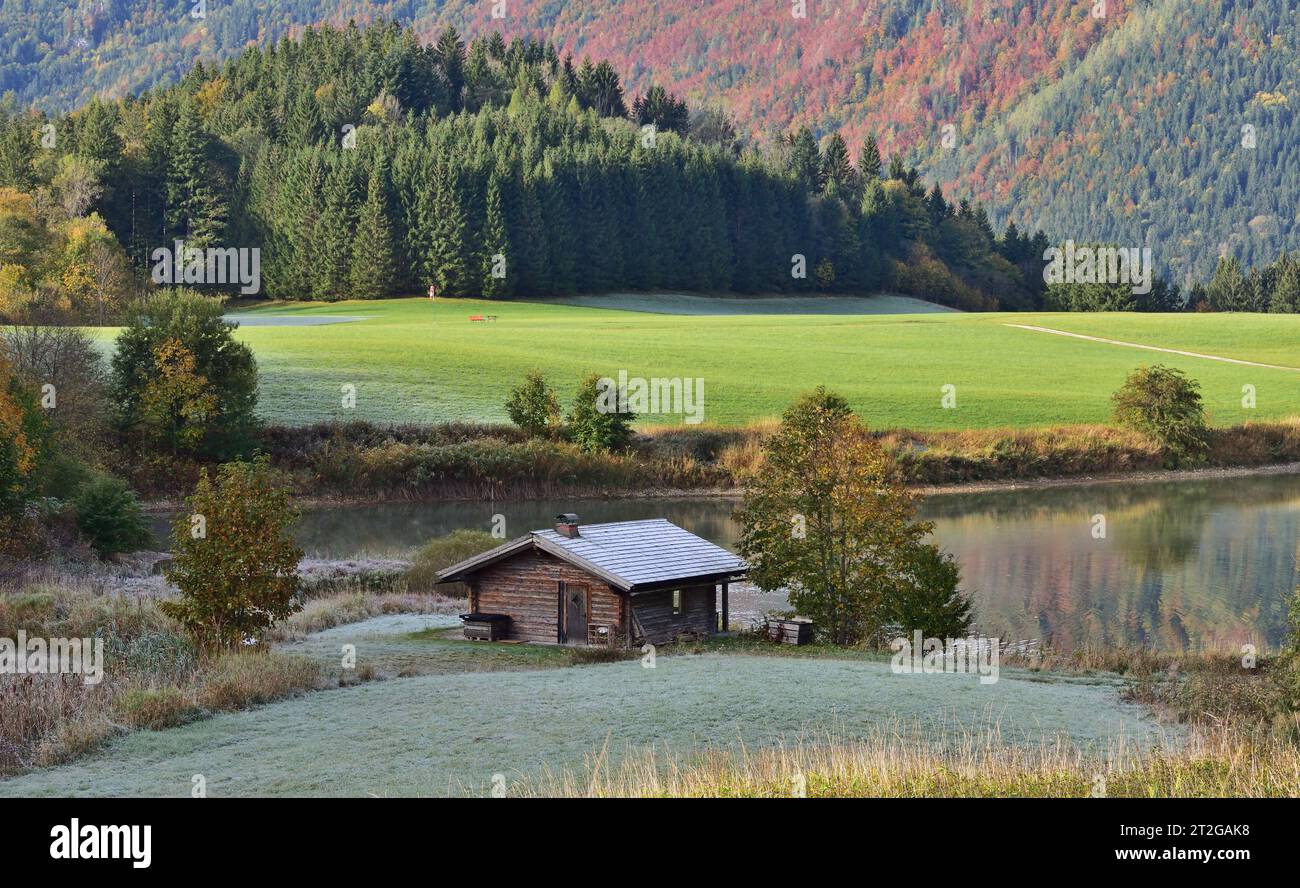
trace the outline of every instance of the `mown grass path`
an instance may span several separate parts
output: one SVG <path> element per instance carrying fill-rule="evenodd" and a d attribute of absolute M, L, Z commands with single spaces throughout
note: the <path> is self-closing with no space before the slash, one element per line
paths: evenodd
<path fill-rule="evenodd" d="M 1249 361 L 1227 357 L 1141 344 L 1075 333 L 1038 326 L 1018 324 L 1008 324 L 1007 326 L 1030 331 L 1052 334 L 1117 346 L 1139 349 L 1208 360 L 1269 369 L 1300 371 L 1300 367 L 1285 366 Z"/>

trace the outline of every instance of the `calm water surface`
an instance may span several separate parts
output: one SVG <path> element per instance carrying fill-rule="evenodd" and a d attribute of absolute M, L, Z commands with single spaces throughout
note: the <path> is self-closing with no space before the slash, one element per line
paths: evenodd
<path fill-rule="evenodd" d="M 1078 486 L 929 497 L 922 506 L 923 517 L 936 523 L 935 539 L 959 559 L 966 591 L 975 599 L 979 630 L 1003 638 L 1039 638 L 1062 649 L 1101 644 L 1145 645 L 1164 650 L 1209 648 L 1238 650 L 1244 642 L 1274 648 L 1285 638 L 1287 601 L 1300 580 L 1296 563 L 1300 537 L 1300 474 L 1212 480 Z M 734 548 L 740 529 L 731 516 L 736 501 L 719 499 L 583 500 L 482 503 L 396 503 L 305 511 L 299 530 L 300 543 L 312 554 L 341 558 L 363 553 L 401 552 L 460 527 L 490 529 L 494 514 L 504 515 L 509 538 L 548 525 L 558 511 L 575 511 L 588 523 L 662 517 L 721 545 Z M 1094 515 L 1105 516 L 1105 539 L 1093 538 Z"/>

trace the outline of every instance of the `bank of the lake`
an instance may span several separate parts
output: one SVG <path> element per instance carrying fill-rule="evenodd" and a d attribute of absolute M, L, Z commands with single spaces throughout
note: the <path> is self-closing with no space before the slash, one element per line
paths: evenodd
<path fill-rule="evenodd" d="M 935 540 L 956 556 L 963 572 L 963 587 L 974 600 L 979 631 L 1005 639 L 1034 639 L 1066 652 L 1083 648 L 1151 648 L 1167 652 L 1238 651 L 1244 643 L 1275 650 L 1286 637 L 1287 600 L 1297 585 L 1297 542 L 1300 538 L 1300 472 L 1269 472 L 1254 474 L 1203 472 L 1122 483 L 1048 484 L 948 492 L 922 500 L 921 517 L 935 522 Z M 562 498 L 487 501 L 394 501 L 364 504 L 322 504 L 304 508 L 297 539 L 311 556 L 343 560 L 363 555 L 405 557 L 428 540 L 464 528 L 488 530 L 499 524 L 508 538 L 548 525 L 558 512 L 578 512 L 587 523 L 663 517 L 719 545 L 735 548 L 741 530 L 732 516 L 738 501 L 731 497 L 649 496 L 628 498 Z M 732 597 L 732 614 L 742 622 L 785 604 L 784 596 L 740 586 Z M 166 535 L 167 515 L 154 515 L 156 533 Z"/>
<path fill-rule="evenodd" d="M 530 438 L 515 426 L 454 423 L 429 426 L 398 426 L 353 422 L 298 427 L 268 426 L 254 445 L 288 476 L 298 497 L 311 501 L 376 502 L 398 499 L 482 500 L 727 494 L 738 490 L 761 466 L 765 440 L 777 426 L 774 420 L 737 427 L 700 425 L 657 428 L 637 434 L 625 451 L 590 453 L 565 440 Z M 1100 479 L 1161 477 L 1171 462 L 1161 445 L 1138 433 L 1101 425 L 1034 428 L 875 432 L 882 447 L 893 457 L 905 482 L 924 490 Z M 1286 420 L 1213 428 L 1197 468 L 1206 471 L 1274 470 L 1300 463 L 1300 417 Z M 201 465 L 181 459 L 164 465 L 125 463 L 115 466 L 148 501 L 170 501 L 192 487 Z"/>

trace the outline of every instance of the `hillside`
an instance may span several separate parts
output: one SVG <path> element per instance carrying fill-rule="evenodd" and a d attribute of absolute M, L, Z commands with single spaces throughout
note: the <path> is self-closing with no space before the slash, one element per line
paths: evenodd
<path fill-rule="evenodd" d="M 464 0 L 360 3 L 349 0 L 243 0 L 209 5 L 204 20 L 192 19 L 188 6 L 148 0 L 80 0 L 74 13 L 62 4 L 31 2 L 0 7 L 0 28 L 13 38 L 0 51 L 0 90 L 14 90 L 19 102 L 53 109 L 79 104 L 98 91 L 116 95 L 179 79 L 199 59 L 222 59 L 315 22 L 363 24 L 383 15 L 411 23 L 426 42 L 448 23 L 470 38 L 498 28 L 506 37 L 537 35 L 576 55 L 610 60 L 622 73 L 630 95 L 657 81 L 693 102 L 721 102 L 747 137 L 764 143 L 795 125 L 808 124 L 818 136 L 840 131 L 854 154 L 868 132 L 875 135 L 886 158 L 898 150 L 925 173 L 987 205 L 993 222 L 1044 230 L 1055 239 L 1102 240 L 1153 247 L 1155 262 L 1181 282 L 1208 276 L 1222 251 L 1253 265 L 1300 246 L 1295 207 L 1300 197 L 1300 132 L 1296 131 L 1297 2 L 1260 3 L 1228 0 L 1107 0 L 1105 18 L 1094 18 L 1092 3 L 1069 0 L 855 0 L 807 3 L 807 18 L 795 18 L 786 2 L 761 15 L 746 0 L 716 0 L 700 13 L 695 5 L 661 0 L 508 0 L 505 19 L 492 19 L 492 3 Z M 1254 126 L 1254 148 L 1242 147 L 1245 125 Z"/>

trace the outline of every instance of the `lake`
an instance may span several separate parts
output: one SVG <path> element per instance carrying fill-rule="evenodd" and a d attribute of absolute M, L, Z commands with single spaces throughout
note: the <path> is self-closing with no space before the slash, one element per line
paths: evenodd
<path fill-rule="evenodd" d="M 1148 646 L 1167 651 L 1214 649 L 1238 651 L 1244 643 L 1275 649 L 1285 638 L 1288 601 L 1298 582 L 1297 553 L 1300 537 L 1300 474 L 1217 479 L 1086 485 L 932 496 L 924 501 L 921 516 L 936 523 L 935 540 L 958 558 L 965 588 L 975 601 L 979 631 L 1005 639 L 1039 639 L 1060 649 L 1102 645 Z M 715 498 L 478 502 L 393 503 L 305 510 L 298 536 L 307 553 L 333 558 L 408 551 L 428 539 L 464 527 L 491 530 L 495 515 L 502 515 L 507 539 L 549 525 L 557 512 L 576 511 L 586 523 L 662 517 L 723 546 L 734 548 L 740 529 L 731 516 L 737 501 Z"/>

